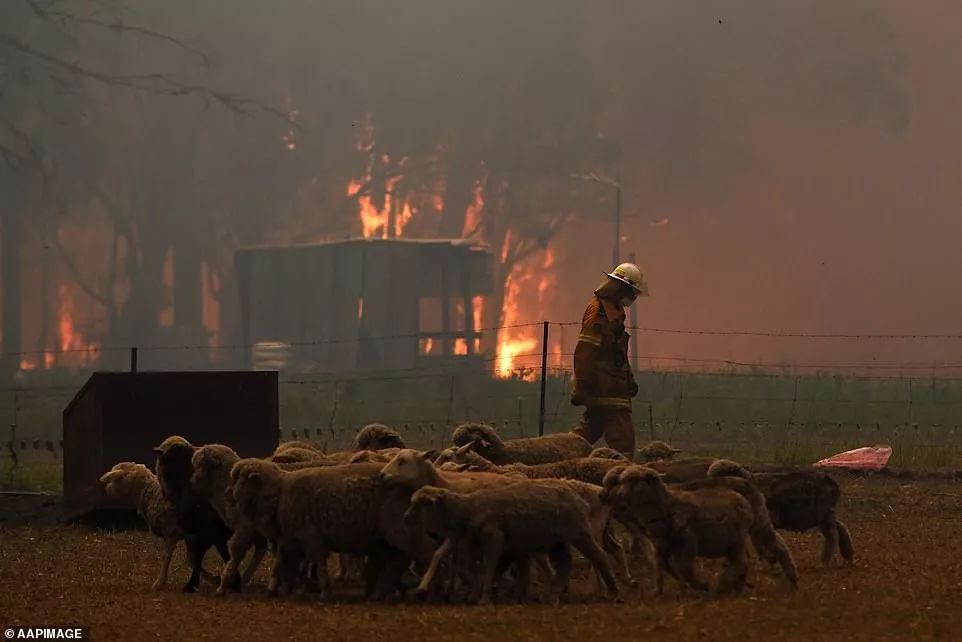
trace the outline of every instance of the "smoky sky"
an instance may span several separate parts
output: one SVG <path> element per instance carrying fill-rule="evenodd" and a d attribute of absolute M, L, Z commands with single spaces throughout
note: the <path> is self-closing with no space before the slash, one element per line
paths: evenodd
<path fill-rule="evenodd" d="M 83 106 L 68 110 L 53 91 L 45 118 L 33 118 L 30 125 L 45 138 L 51 165 L 110 184 L 110 172 L 126 172 L 150 186 L 146 202 L 171 200 L 182 213 L 154 231 L 174 237 L 191 228 L 202 242 L 221 243 L 225 265 L 235 244 L 302 240 L 318 229 L 348 232 L 357 215 L 344 197 L 344 184 L 365 166 L 357 151 L 358 125 L 371 119 L 380 150 L 394 157 L 441 157 L 452 167 L 501 171 L 506 185 L 524 195 L 522 217 L 539 208 L 538 193 L 526 187 L 551 175 L 554 197 L 539 202 L 564 218 L 555 239 L 554 282 L 543 303 L 523 306 L 528 320 L 576 320 L 612 255 L 612 195 L 595 184 L 565 184 L 568 168 L 622 176 L 622 259 L 635 252 L 651 284 L 651 296 L 638 304 L 639 324 L 662 328 L 862 333 L 953 333 L 962 330 L 962 304 L 955 295 L 962 259 L 957 247 L 962 231 L 962 88 L 956 79 L 962 6 L 950 1 L 729 0 L 710 3 L 553 0 L 309 2 L 305 0 L 206 2 L 126 3 L 126 20 L 179 37 L 188 48 L 131 36 L 85 39 L 73 56 L 124 73 L 173 72 L 259 101 L 295 117 L 297 149 L 289 154 L 280 139 L 288 128 L 267 115 L 241 116 L 199 101 L 137 97 L 91 83 Z M 754 340 L 638 333 L 643 353 L 785 361 L 962 361 L 960 342 Z M 70 226 L 104 217 L 85 213 L 82 204 L 70 213 Z M 197 221 L 210 221 L 216 233 L 200 234 Z M 544 259 L 535 255 L 528 267 L 538 270 Z M 224 224 L 224 213 L 243 212 Z"/>

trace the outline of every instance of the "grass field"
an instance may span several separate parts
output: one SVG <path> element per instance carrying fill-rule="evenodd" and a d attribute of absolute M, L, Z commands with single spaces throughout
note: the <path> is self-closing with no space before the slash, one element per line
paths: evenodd
<path fill-rule="evenodd" d="M 663 598 L 630 594 L 623 605 L 591 599 L 583 579 L 575 582 L 570 599 L 559 607 L 537 604 L 474 607 L 463 605 L 423 605 L 399 601 L 383 604 L 361 603 L 356 586 L 339 587 L 336 601 L 320 605 L 309 598 L 268 599 L 260 582 L 250 591 L 218 600 L 208 585 L 198 595 L 181 595 L 179 586 L 187 576 L 181 551 L 177 554 L 169 588 L 155 592 L 149 588 L 159 566 L 159 543 L 144 532 L 110 532 L 55 524 L 53 499 L 0 497 L 0 625 L 79 624 L 92 627 L 93 639 L 322 639 L 333 636 L 345 640 L 436 640 L 639 639 L 708 640 L 955 640 L 962 629 L 962 559 L 956 550 L 962 506 L 962 491 L 956 482 L 840 476 L 843 496 L 839 515 L 851 529 L 858 560 L 856 568 L 822 568 L 818 563 L 820 536 L 787 534 L 787 540 L 800 568 L 800 591 L 791 594 L 779 578 L 759 570 L 753 571 L 754 588 L 741 598 L 705 598 L 681 593 L 670 580 Z"/>
<path fill-rule="evenodd" d="M 634 406 L 634 421 L 639 444 L 651 439 L 667 440 L 691 454 L 721 455 L 747 462 L 807 463 L 850 448 L 885 443 L 894 448 L 891 466 L 918 469 L 962 468 L 962 381 L 950 379 L 874 379 L 820 375 L 799 377 L 758 373 L 689 374 L 646 372 L 638 374 L 640 392 Z M 331 450 L 348 448 L 358 428 L 373 421 L 396 425 L 409 443 L 417 447 L 447 446 L 452 426 L 465 421 L 491 422 L 505 438 L 537 435 L 541 383 L 516 379 L 494 379 L 484 372 L 430 372 L 382 372 L 340 377 L 322 376 L 281 377 L 280 400 L 281 439 L 308 438 Z M 0 420 L 10 427 L 0 449 L 0 489 L 59 490 L 61 413 L 80 384 L 80 377 L 41 388 L 0 391 Z M 581 409 L 569 405 L 569 375 L 551 375 L 546 382 L 546 433 L 567 430 L 578 423 Z M 14 467 L 8 448 L 16 449 L 20 465 Z"/>

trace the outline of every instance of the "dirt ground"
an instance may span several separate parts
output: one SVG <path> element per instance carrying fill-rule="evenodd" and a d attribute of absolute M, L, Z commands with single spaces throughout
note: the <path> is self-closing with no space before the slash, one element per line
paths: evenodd
<path fill-rule="evenodd" d="M 262 583 L 245 593 L 218 599 L 209 585 L 193 596 L 178 592 L 186 576 L 182 553 L 177 555 L 168 588 L 156 592 L 149 589 L 159 565 L 159 543 L 144 532 L 111 532 L 55 523 L 56 502 L 48 498 L 0 496 L 0 625 L 89 625 L 94 639 L 323 639 L 333 635 L 345 640 L 379 639 L 632 640 L 654 637 L 676 640 L 962 640 L 962 559 L 956 545 L 962 519 L 962 487 L 951 481 L 840 477 L 844 492 L 840 516 L 850 526 L 858 557 L 856 569 L 822 568 L 818 562 L 821 540 L 817 534 L 786 535 L 802 575 L 800 590 L 793 595 L 777 577 L 760 570 L 753 572 L 754 589 L 739 598 L 704 598 L 680 593 L 669 579 L 663 598 L 630 594 L 622 605 L 590 599 L 586 582 L 576 582 L 571 597 L 560 606 L 534 604 L 476 607 L 461 605 L 421 605 L 401 601 L 385 604 L 360 602 L 356 589 L 342 587 L 337 603 L 320 604 L 309 598 L 267 598 Z"/>

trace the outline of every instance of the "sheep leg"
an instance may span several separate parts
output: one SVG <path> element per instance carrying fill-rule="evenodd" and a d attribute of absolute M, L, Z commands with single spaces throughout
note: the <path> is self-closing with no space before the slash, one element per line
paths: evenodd
<path fill-rule="evenodd" d="M 319 600 L 328 600 L 331 594 L 332 585 L 327 563 L 330 554 L 326 547 L 316 542 L 314 542 L 305 549 L 307 561 L 312 564 L 316 571 L 319 590 Z"/>
<path fill-rule="evenodd" d="M 854 560 L 855 552 L 850 533 L 846 525 L 841 520 L 836 520 L 839 547 L 841 556 L 848 566 L 854 566 Z"/>
<path fill-rule="evenodd" d="M 771 554 L 778 563 L 790 585 L 793 590 L 797 589 L 798 585 L 798 575 L 796 566 L 793 557 L 783 539 L 778 533 L 773 531 L 773 539 L 771 549 Z"/>
<path fill-rule="evenodd" d="M 519 602 L 523 603 L 527 601 L 529 593 L 531 570 L 531 560 L 529 556 L 522 556 L 516 562 L 518 571 L 517 580 L 517 598 Z"/>
<path fill-rule="evenodd" d="M 282 592 L 290 589 L 294 579 L 299 573 L 300 556 L 285 549 L 279 545 L 275 545 L 275 559 L 268 585 L 268 594 L 271 596 L 277 596 Z"/>
<path fill-rule="evenodd" d="M 176 548 L 178 541 L 177 539 L 165 539 L 163 543 L 164 549 L 163 557 L 160 572 L 152 587 L 155 590 L 160 588 L 166 584 L 168 576 L 169 568 L 173 554 Z"/>
<path fill-rule="evenodd" d="M 638 582 L 632 577 L 626 553 L 620 542 L 616 539 L 612 530 L 610 524 L 606 527 L 602 541 L 603 547 L 610 557 L 613 565 L 620 575 L 619 580 L 627 586 L 633 588 L 637 587 Z"/>
<path fill-rule="evenodd" d="M 493 529 L 484 534 L 482 549 L 482 580 L 480 586 L 480 594 L 475 601 L 482 604 L 491 604 L 492 590 L 498 567 L 504 548 L 504 534 L 498 530 Z"/>
<path fill-rule="evenodd" d="M 242 577 L 242 584 L 246 584 L 250 583 L 253 577 L 263 560 L 266 554 L 266 541 L 259 535 L 253 536 L 253 543 L 254 551 L 252 557 L 245 570 Z"/>
<path fill-rule="evenodd" d="M 387 548 L 381 554 L 384 558 L 384 564 L 378 576 L 373 599 L 378 600 L 384 599 L 400 588 L 402 575 L 410 568 L 411 560 L 407 555 L 393 548 Z"/>
<path fill-rule="evenodd" d="M 743 540 L 738 540 L 732 547 L 727 556 L 728 563 L 719 578 L 718 593 L 730 593 L 728 592 L 740 593 L 745 586 L 748 569 L 748 564 L 747 551 Z"/>
<path fill-rule="evenodd" d="M 195 592 L 200 584 L 200 577 L 202 569 L 202 561 L 207 549 L 206 544 L 200 541 L 195 537 L 190 537 L 186 539 L 187 545 L 187 556 L 188 564 L 191 569 L 191 574 L 187 582 L 182 589 L 183 592 Z"/>
<path fill-rule="evenodd" d="M 426 594 L 442 561 L 452 550 L 454 546 L 453 540 L 450 537 L 445 539 L 439 548 L 434 553 L 431 559 L 429 567 L 423 576 L 416 590 L 418 595 L 422 596 Z"/>
<path fill-rule="evenodd" d="M 832 562 L 839 550 L 839 531 L 834 516 L 829 516 L 819 527 L 819 529 L 825 539 L 821 557 L 822 564 L 826 566 L 831 566 Z"/>
<path fill-rule="evenodd" d="M 550 551 L 548 555 L 555 572 L 551 578 L 552 595 L 548 599 L 553 603 L 559 603 L 562 595 L 567 592 L 569 582 L 572 570 L 572 557 L 569 549 L 566 544 L 559 544 Z"/>
<path fill-rule="evenodd" d="M 585 531 L 580 538 L 571 543 L 584 557 L 588 559 L 595 569 L 600 575 L 608 591 L 610 597 L 617 599 L 619 596 L 619 590 L 607 555 L 594 539 L 591 535 L 589 531 Z"/>
<path fill-rule="evenodd" d="M 693 533 L 686 530 L 683 534 L 680 546 L 674 547 L 670 552 L 668 560 L 668 568 L 674 571 L 676 577 L 689 587 L 702 592 L 710 590 L 708 585 L 697 579 L 694 573 L 694 562 L 697 551 L 697 541 Z"/>
<path fill-rule="evenodd" d="M 229 589 L 234 590 L 240 590 L 238 568 L 243 558 L 250 546 L 251 533 L 245 529 L 238 529 L 233 534 L 228 542 L 228 547 L 229 553 L 228 560 L 222 573 L 221 581 L 216 591 L 216 595 L 224 595 Z"/>

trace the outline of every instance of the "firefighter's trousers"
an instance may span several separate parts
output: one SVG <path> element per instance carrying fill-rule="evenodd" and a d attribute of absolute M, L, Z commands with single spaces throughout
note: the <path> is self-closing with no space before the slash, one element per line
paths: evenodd
<path fill-rule="evenodd" d="M 603 436 L 608 446 L 626 455 L 630 461 L 634 459 L 635 443 L 635 435 L 630 410 L 620 408 L 588 407 L 585 412 L 580 424 L 573 432 L 584 438 L 593 445 Z"/>

